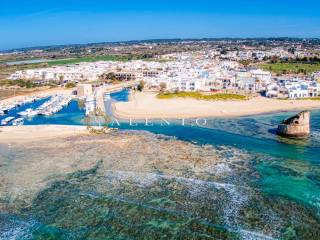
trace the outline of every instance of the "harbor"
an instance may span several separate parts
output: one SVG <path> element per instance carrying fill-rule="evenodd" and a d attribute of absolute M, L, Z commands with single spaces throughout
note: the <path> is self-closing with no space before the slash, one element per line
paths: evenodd
<path fill-rule="evenodd" d="M 5 126 L 35 125 L 42 124 L 53 124 L 76 125 L 85 125 L 84 119 L 91 112 L 96 112 L 96 98 L 88 96 L 82 100 L 76 96 L 68 94 L 54 94 L 44 97 L 34 96 L 26 97 L 24 101 L 19 101 L 1 106 L 0 125 Z M 99 107 L 103 112 L 105 114 L 111 115 L 112 111 L 111 106 L 113 102 L 120 101 L 128 101 L 129 89 L 120 89 L 120 91 L 108 93 L 101 92 L 97 102 Z M 80 104 L 83 100 L 84 105 Z"/>
<path fill-rule="evenodd" d="M 1 126 L 14 125 L 12 126 L 22 125 L 26 122 L 31 123 L 33 118 L 41 116 L 51 116 L 59 112 L 68 106 L 72 100 L 72 96 L 58 95 L 54 95 L 44 98 L 40 98 L 36 96 L 29 97 L 24 101 L 17 102 L 13 104 L 9 105 L 3 106 L 1 108 L 2 113 L 0 117 L 1 122 Z"/>

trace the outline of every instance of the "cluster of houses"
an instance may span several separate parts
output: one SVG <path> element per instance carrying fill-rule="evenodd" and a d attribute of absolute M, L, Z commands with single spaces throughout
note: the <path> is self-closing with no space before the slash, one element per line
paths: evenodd
<path fill-rule="evenodd" d="M 280 79 L 268 85 L 266 89 L 266 96 L 268 97 L 281 98 L 288 98 L 292 99 L 303 98 L 309 98 L 316 97 L 320 95 L 320 84 L 317 82 L 313 80 L 306 80 L 294 78 L 292 79 Z"/>
<path fill-rule="evenodd" d="M 34 69 L 18 71 L 11 75 L 12 80 L 20 79 L 33 81 L 40 84 L 52 82 L 62 83 L 71 82 L 91 82 L 99 80 L 105 74 L 112 73 L 116 79 L 124 81 L 144 81 L 147 88 L 156 90 L 165 86 L 167 91 L 227 91 L 257 93 L 257 92 L 264 93 L 268 97 L 302 98 L 311 97 L 315 97 L 319 95 L 320 87 L 316 80 L 317 74 L 306 79 L 273 77 L 270 72 L 259 69 L 251 69 L 245 68 L 237 61 L 216 58 L 216 54 L 213 50 L 208 52 L 191 52 L 170 54 L 162 57 L 165 61 L 147 61 L 137 60 L 125 62 L 104 61 L 52 67 L 48 68 Z"/>

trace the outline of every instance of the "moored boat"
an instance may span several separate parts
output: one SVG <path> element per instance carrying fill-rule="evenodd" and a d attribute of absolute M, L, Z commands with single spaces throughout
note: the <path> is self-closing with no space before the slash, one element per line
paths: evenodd
<path fill-rule="evenodd" d="M 30 108 L 29 108 L 24 111 L 18 113 L 19 116 L 28 117 L 32 117 L 36 115 L 38 115 L 38 111 L 34 110 Z"/>
<path fill-rule="evenodd" d="M 15 126 L 20 126 L 24 124 L 24 118 L 16 118 L 18 119 L 14 119 L 12 122 L 12 125 Z"/>
<path fill-rule="evenodd" d="M 8 117 L 6 118 L 1 121 L 1 125 L 4 126 L 8 125 L 10 122 L 14 120 L 14 117 Z"/>

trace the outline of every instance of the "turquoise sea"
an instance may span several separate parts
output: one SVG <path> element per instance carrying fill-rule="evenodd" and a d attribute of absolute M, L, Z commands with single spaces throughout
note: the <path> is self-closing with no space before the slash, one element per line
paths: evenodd
<path fill-rule="evenodd" d="M 320 111 L 312 111 L 311 125 L 312 133 L 308 140 L 292 140 L 279 137 L 273 133 L 279 121 L 295 113 L 286 112 L 227 119 L 207 118 L 204 126 L 195 125 L 195 119 L 186 120 L 183 126 L 181 120 L 168 120 L 170 124 L 160 121 L 153 121 L 150 127 L 141 121 L 132 126 L 126 121 L 114 126 L 123 131 L 138 130 L 140 135 L 149 132 L 165 137 L 171 137 L 198 145 L 213 147 L 225 159 L 225 163 L 213 170 L 207 169 L 206 176 L 197 176 L 187 173 L 181 177 L 163 175 L 157 172 L 145 174 L 130 172 L 122 173 L 109 172 L 108 178 L 118 178 L 118 185 L 107 185 L 114 190 L 112 196 L 96 194 L 91 184 L 99 178 L 94 172 L 86 172 L 70 175 L 70 181 L 58 181 L 38 196 L 30 213 L 30 219 L 0 211 L 0 239 L 185 239 L 320 239 Z M 68 107 L 52 117 L 37 117 L 24 124 L 68 124 L 79 125 L 83 124 L 83 111 L 74 100 Z M 75 219 L 64 226 L 59 224 L 62 218 L 63 212 L 76 214 L 80 219 Z M 142 179 L 148 182 L 154 181 L 156 175 L 158 180 L 152 186 L 134 185 L 127 178 Z M 127 101 L 127 91 L 111 95 L 114 100 Z M 26 229 L 33 234 L 15 234 Z M 99 224 L 91 219 L 103 219 L 104 225 Z M 214 174 L 220 171 L 219 178 Z M 192 187 L 193 194 L 189 194 Z"/>

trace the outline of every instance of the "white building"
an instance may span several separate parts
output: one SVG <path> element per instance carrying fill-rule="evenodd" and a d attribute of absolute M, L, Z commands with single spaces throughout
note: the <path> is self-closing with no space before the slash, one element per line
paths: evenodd
<path fill-rule="evenodd" d="M 293 99 L 304 98 L 315 97 L 319 96 L 320 87 L 319 83 L 318 83 L 314 81 L 307 81 L 295 79 L 291 79 L 293 80 L 281 80 L 275 83 L 273 83 L 269 84 L 266 88 L 266 95 L 267 97 L 288 98 Z"/>
<path fill-rule="evenodd" d="M 77 87 L 77 96 L 80 98 L 84 98 L 93 94 L 93 86 L 90 84 L 78 84 Z"/>

